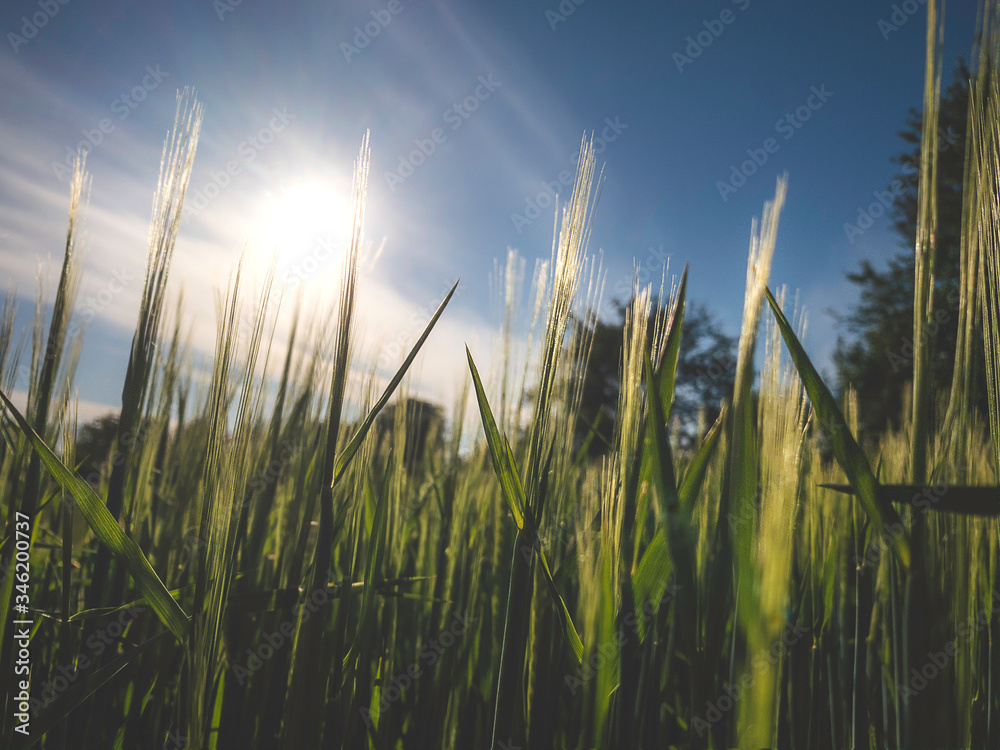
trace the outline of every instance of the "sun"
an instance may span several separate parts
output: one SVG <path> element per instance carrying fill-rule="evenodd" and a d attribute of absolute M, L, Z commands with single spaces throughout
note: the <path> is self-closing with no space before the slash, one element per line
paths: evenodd
<path fill-rule="evenodd" d="M 295 275 L 305 281 L 323 269 L 332 270 L 336 264 L 330 263 L 349 238 L 352 206 L 349 192 L 331 181 L 318 179 L 305 179 L 284 186 L 263 196 L 249 241 L 249 250 L 265 264 L 269 264 L 277 252 L 279 277 Z"/>

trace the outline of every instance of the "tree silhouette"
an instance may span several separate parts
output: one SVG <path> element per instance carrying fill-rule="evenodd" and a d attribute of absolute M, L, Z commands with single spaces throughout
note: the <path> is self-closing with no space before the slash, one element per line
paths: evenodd
<path fill-rule="evenodd" d="M 406 431 L 403 461 L 409 470 L 422 461 L 428 450 L 433 451 L 443 445 L 443 435 L 444 417 L 442 408 L 435 404 L 412 397 L 406 397 L 386 406 L 376 419 L 375 428 L 379 435 L 392 437 L 400 420 L 405 424 Z"/>
<path fill-rule="evenodd" d="M 86 423 L 80 427 L 74 450 L 76 460 L 79 465 L 79 472 L 94 488 L 98 486 L 102 472 L 109 462 L 110 454 L 116 440 L 119 419 L 117 414 L 108 414 Z"/>
<path fill-rule="evenodd" d="M 720 402 L 731 397 L 735 373 L 735 355 L 736 339 L 724 333 L 716 317 L 705 305 L 689 302 L 686 306 L 677 375 L 677 384 L 672 415 L 677 420 L 682 443 L 687 444 L 694 438 L 698 428 L 699 414 L 703 408 L 709 424 L 717 417 Z M 625 303 L 615 300 L 617 322 L 598 321 L 594 326 L 592 351 L 584 376 L 581 405 L 576 431 L 576 445 L 581 446 L 596 425 L 596 433 L 590 443 L 588 452 L 592 455 L 606 453 L 612 441 L 619 393 L 621 386 L 619 375 L 621 365 L 625 314 L 631 302 Z M 647 321 L 651 332 L 653 316 Z"/>
<path fill-rule="evenodd" d="M 882 271 L 864 259 L 857 270 L 847 273 L 847 279 L 858 288 L 859 302 L 856 308 L 838 321 L 846 333 L 839 336 L 834 361 L 841 393 L 851 384 L 858 393 L 860 432 L 867 438 L 900 425 L 907 385 L 912 379 L 914 264 L 914 252 L 917 212 L 917 189 L 921 148 L 921 112 L 911 108 L 900 136 L 910 148 L 891 160 L 900 166 L 899 189 L 891 190 L 893 226 L 906 248 L 895 255 Z M 939 323 L 922 334 L 932 344 L 930 366 L 935 389 L 950 388 L 957 335 L 960 268 L 960 242 L 965 148 L 970 71 L 960 59 L 951 84 L 941 94 L 938 140 L 938 226 L 934 305 Z M 971 400 L 973 405 L 984 410 L 987 402 L 981 339 L 974 351 Z"/>

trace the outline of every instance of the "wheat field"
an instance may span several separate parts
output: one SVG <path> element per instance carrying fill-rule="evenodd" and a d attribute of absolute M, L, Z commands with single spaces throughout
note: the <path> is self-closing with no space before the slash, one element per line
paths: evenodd
<path fill-rule="evenodd" d="M 65 251 L 50 316 L 40 302 L 32 331 L 14 330 L 16 295 L 8 294 L 0 321 L 0 488 L 6 525 L 0 553 L 0 602 L 19 616 L 0 619 L 3 747 L 86 748 L 360 748 L 981 747 L 1000 746 L 1000 404 L 1000 4 L 987 2 L 970 105 L 959 318 L 967 333 L 955 354 L 956 372 L 968 367 L 972 326 L 984 327 L 990 413 L 968 407 L 968 381 L 957 376 L 950 392 L 933 393 L 921 331 L 933 317 L 937 108 L 940 84 L 936 2 L 929 0 L 926 87 L 916 255 L 913 382 L 901 428 L 863 445 L 857 441 L 858 405 L 850 392 L 835 398 L 802 347 L 806 317 L 770 271 L 787 187 L 782 178 L 752 231 L 734 392 L 691 449 L 671 436 L 671 410 L 684 323 L 687 271 L 635 289 L 624 331 L 620 397 L 611 450 L 595 461 L 573 439 L 603 274 L 589 243 L 601 172 L 585 137 L 569 201 L 559 209 L 552 252 L 522 289 L 524 260 L 514 251 L 498 264 L 498 303 L 504 313 L 490 373 L 476 368 L 491 352 L 467 348 L 468 376 L 448 422 L 406 409 L 409 367 L 448 309 L 453 287 L 387 383 L 354 352 L 366 305 L 361 266 L 370 147 L 365 135 L 354 168 L 352 232 L 336 295 L 323 313 L 297 307 L 284 357 L 271 351 L 280 285 L 273 273 L 254 286 L 238 260 L 219 299 L 215 356 L 204 378 L 192 371 L 182 305 L 166 291 L 203 113 L 194 95 L 181 91 L 155 194 L 145 279 L 113 445 L 94 473 L 79 472 L 73 377 L 83 339 L 70 325 L 80 271 L 78 223 L 91 187 L 82 155 L 73 173 Z M 32 384 L 23 410 L 11 400 L 14 379 L 26 367 Z M 511 357 L 517 327 L 528 320 L 533 331 L 525 357 Z"/>

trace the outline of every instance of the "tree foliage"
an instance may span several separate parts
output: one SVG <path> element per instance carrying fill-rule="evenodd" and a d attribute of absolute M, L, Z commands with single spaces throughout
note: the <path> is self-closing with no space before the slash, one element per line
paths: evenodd
<path fill-rule="evenodd" d="M 834 359 L 840 392 L 852 385 L 858 394 L 860 430 L 867 437 L 900 425 L 909 384 L 912 380 L 914 267 L 914 251 L 917 214 L 917 187 L 920 158 L 921 113 L 912 108 L 899 135 L 908 148 L 891 160 L 901 168 L 891 188 L 893 226 L 905 248 L 892 257 L 881 270 L 868 260 L 861 261 L 857 270 L 847 273 L 847 279 L 858 288 L 858 306 L 839 320 L 843 332 L 839 337 Z M 920 334 L 931 344 L 930 368 L 934 387 L 939 390 L 950 388 L 958 326 L 961 224 L 968 99 L 970 72 L 959 60 L 952 83 L 942 93 L 940 106 L 937 258 L 935 281 L 935 323 Z M 977 408 L 986 408 L 986 393 L 980 343 L 972 374 L 972 402 Z"/>
<path fill-rule="evenodd" d="M 714 314 L 703 304 L 689 303 L 685 312 L 683 333 L 677 371 L 677 386 L 672 415 L 676 419 L 682 442 L 686 444 L 699 430 L 712 423 L 718 415 L 720 402 L 731 397 L 734 379 L 736 338 L 726 334 Z M 632 301 L 625 303 L 615 300 L 616 320 L 612 322 L 597 321 L 593 333 L 592 351 L 584 377 L 582 401 L 577 427 L 577 442 L 582 444 L 596 424 L 596 434 L 590 443 L 589 450 L 592 456 L 606 452 L 612 440 L 620 387 L 619 371 L 621 366 L 625 315 Z M 704 425 L 699 429 L 699 417 L 703 409 Z M 655 312 L 648 321 L 651 331 Z"/>

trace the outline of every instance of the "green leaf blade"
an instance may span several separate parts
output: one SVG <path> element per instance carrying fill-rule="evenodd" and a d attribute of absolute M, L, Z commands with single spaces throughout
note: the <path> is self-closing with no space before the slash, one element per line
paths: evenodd
<path fill-rule="evenodd" d="M 723 406 L 717 419 L 706 435 L 701 445 L 688 466 L 678 490 L 678 497 L 681 507 L 690 512 L 695 499 L 701 490 L 707 471 L 720 439 L 727 414 L 727 408 Z"/>
<path fill-rule="evenodd" d="M 460 279 L 452 287 L 433 315 L 420 336 L 374 406 L 368 413 L 355 434 L 336 461 L 331 487 L 337 483 L 358 451 L 380 412 L 388 402 L 396 388 L 404 377 L 408 369 L 417 355 L 458 288 Z"/>
<path fill-rule="evenodd" d="M 891 536 L 896 556 L 904 567 L 909 567 L 910 549 L 906 534 L 888 534 L 891 528 L 902 528 L 902 521 L 890 502 L 881 494 L 878 483 L 862 450 L 854 438 L 834 397 L 814 367 L 770 290 L 765 287 L 765 295 L 774 315 L 784 341 L 824 433 L 830 441 L 833 453 L 870 518 L 880 526 L 886 537 Z"/>
<path fill-rule="evenodd" d="M 474 384 L 482 422 L 495 472 L 500 482 L 504 498 L 513 517 L 518 530 L 524 529 L 524 510 L 526 501 L 520 480 L 516 475 L 510 459 L 509 446 L 505 447 L 498 429 L 479 374 L 468 347 L 466 347 L 468 361 Z"/>
<path fill-rule="evenodd" d="M 137 545 L 124 532 L 95 491 L 81 478 L 71 472 L 37 435 L 6 395 L 0 392 L 0 398 L 18 426 L 53 477 L 65 490 L 71 494 L 95 535 L 110 551 L 124 561 L 135 582 L 149 604 L 166 627 L 182 642 L 187 638 L 189 619 L 167 589 Z"/>
<path fill-rule="evenodd" d="M 684 318 L 688 267 L 686 264 L 679 283 L 675 302 L 668 325 L 668 330 L 656 368 L 661 380 L 661 390 L 662 404 L 665 421 L 669 419 L 671 413 L 676 381 L 676 373 L 679 360 Z"/>

